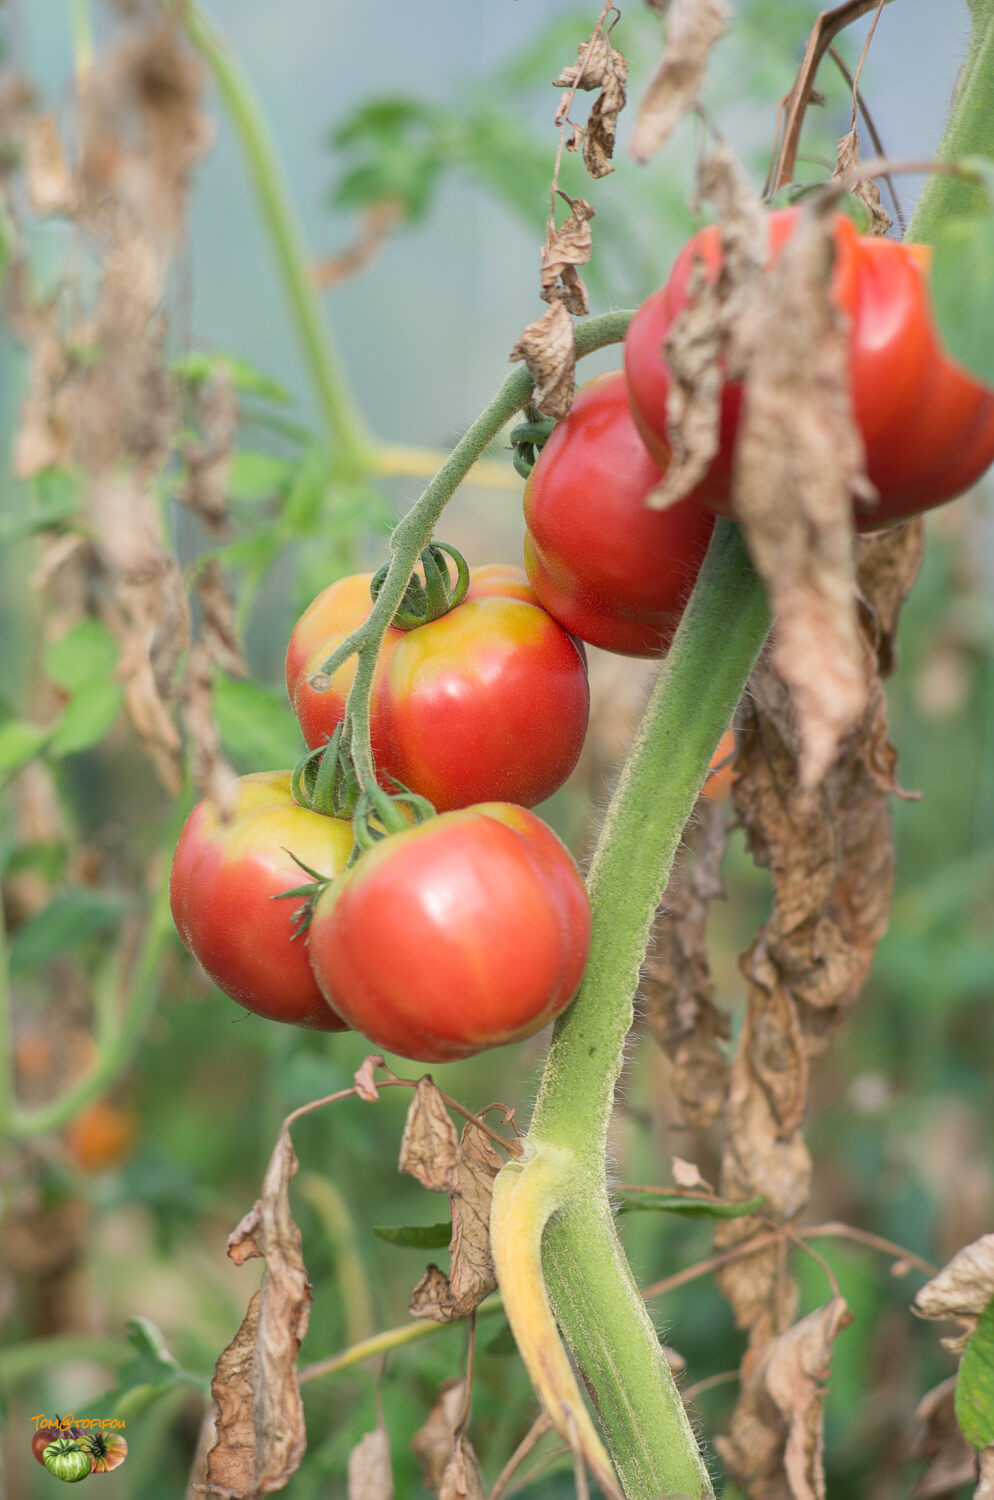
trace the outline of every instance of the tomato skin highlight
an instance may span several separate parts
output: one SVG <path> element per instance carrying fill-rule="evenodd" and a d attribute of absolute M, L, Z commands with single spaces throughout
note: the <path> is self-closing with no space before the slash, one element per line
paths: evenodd
<path fill-rule="evenodd" d="M 443 812 L 498 798 L 531 807 L 556 792 L 574 768 L 584 741 L 589 713 L 589 689 L 583 652 L 563 627 L 544 610 L 519 569 L 494 564 L 473 570 L 466 600 L 438 619 L 405 632 L 390 627 L 376 668 L 370 706 L 372 751 L 383 785 L 392 790 L 391 775 Z M 366 600 L 362 605 L 355 579 L 344 580 L 319 595 L 294 630 L 287 656 L 287 688 L 307 744 L 313 748 L 329 739 L 343 716 L 346 696 L 354 675 L 354 659 L 333 675 L 330 691 L 317 694 L 307 679 L 369 612 L 368 575 L 356 575 L 365 580 Z M 315 644 L 320 629 L 330 632 Z"/>
<path fill-rule="evenodd" d="M 859 532 L 878 529 L 951 500 L 977 481 L 994 460 L 994 391 L 973 379 L 943 351 L 932 317 L 928 285 L 929 247 L 860 234 L 848 218 L 837 214 L 834 224 L 835 261 L 831 296 L 849 321 L 849 351 L 853 409 L 865 446 L 868 477 L 879 493 L 878 502 L 854 507 L 854 524 Z M 713 225 L 695 235 L 678 255 L 667 284 L 644 302 L 630 325 L 625 346 L 625 369 L 633 415 L 644 440 L 657 460 L 666 453 L 666 405 L 670 379 L 662 348 L 671 324 L 686 305 L 695 261 L 702 262 L 708 280 L 716 280 L 722 261 L 719 230 Z M 727 382 L 722 393 L 719 452 L 691 497 L 719 514 L 732 515 L 731 480 L 735 441 L 743 394 L 741 386 Z M 796 227 L 801 209 L 789 208 L 768 214 L 770 264 Z"/>
<path fill-rule="evenodd" d="M 554 1018 L 572 999 L 581 981 L 589 947 L 590 911 L 585 887 L 572 857 L 551 830 L 526 808 L 492 802 L 449 813 L 381 841 L 319 897 L 310 929 L 310 958 L 319 983 L 334 1008 L 375 1045 L 412 1059 L 430 1062 L 450 1061 L 527 1037 Z"/>
<path fill-rule="evenodd" d="M 714 525 L 713 516 L 689 499 L 662 510 L 650 509 L 644 501 L 662 479 L 662 471 L 648 452 L 632 419 L 624 376 L 620 371 L 598 377 L 581 388 L 567 417 L 555 426 L 525 486 L 525 564 L 531 584 L 544 606 L 569 630 L 586 642 L 623 655 L 654 656 L 669 646 L 705 555 Z"/>
<path fill-rule="evenodd" d="M 291 796 L 289 771 L 257 773 L 240 778 L 236 805 L 228 823 L 223 823 L 216 808 L 206 799 L 193 810 L 182 831 L 174 857 L 170 883 L 172 914 L 181 939 L 219 989 L 259 1016 L 316 1030 L 339 1031 L 348 1027 L 327 1005 L 311 973 L 305 936 L 294 937 L 293 917 L 300 901 L 277 898 L 287 890 L 307 883 L 307 876 L 288 851 L 322 874 L 335 877 L 345 868 L 353 843 L 351 824 L 301 808 Z"/>

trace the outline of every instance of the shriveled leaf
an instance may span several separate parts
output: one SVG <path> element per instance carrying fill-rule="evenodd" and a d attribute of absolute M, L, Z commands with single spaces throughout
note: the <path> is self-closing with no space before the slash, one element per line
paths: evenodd
<path fill-rule="evenodd" d="M 412 1317 L 420 1317 L 443 1323 L 452 1321 L 452 1298 L 448 1276 L 432 1262 L 427 1268 L 425 1274 L 413 1289 L 409 1306 L 409 1312 Z"/>
<path fill-rule="evenodd" d="M 572 320 L 564 304 L 558 300 L 552 302 L 542 317 L 526 327 L 510 354 L 511 361 L 524 360 L 535 384 L 534 405 L 546 415 L 559 421 L 568 414 L 574 394 L 576 361 Z"/>
<path fill-rule="evenodd" d="M 791 1500 L 825 1500 L 825 1480 L 823 1462 L 823 1407 L 834 1339 L 853 1319 L 842 1297 L 836 1297 L 760 1349 L 743 1363 L 743 1388 L 727 1437 L 717 1439 L 717 1446 L 731 1476 L 758 1494 L 763 1480 L 773 1480 L 784 1474 Z"/>
<path fill-rule="evenodd" d="M 456 1318 L 467 1316 L 496 1288 L 497 1283 L 491 1251 L 489 1225 L 494 1180 L 503 1163 L 482 1129 L 468 1121 L 462 1131 L 455 1180 L 450 1196 L 452 1220 L 451 1263 L 449 1275 L 452 1316 Z"/>
<path fill-rule="evenodd" d="M 753 560 L 766 585 L 775 622 L 773 652 L 777 668 L 793 690 L 802 744 L 802 783 L 809 789 L 817 785 L 833 762 L 840 739 L 853 728 L 867 701 L 866 671 L 856 615 L 851 518 L 853 497 L 866 492 L 862 447 L 850 400 L 847 327 L 829 292 L 834 253 L 830 213 L 806 212 L 750 303 L 748 376 L 735 457 L 733 495 Z"/>
<path fill-rule="evenodd" d="M 438 1397 L 425 1423 L 415 1434 L 411 1442 L 411 1449 L 420 1466 L 424 1486 L 432 1495 L 438 1495 L 449 1459 L 454 1447 L 454 1435 L 461 1416 L 465 1398 L 466 1384 L 464 1378 L 446 1380 L 440 1387 Z"/>
<path fill-rule="evenodd" d="M 718 1118 L 727 1097 L 729 1065 L 723 1046 L 730 1034 L 729 1016 L 715 1004 L 706 939 L 708 902 L 722 895 L 720 868 L 727 830 L 721 807 L 705 797 L 698 804 L 673 867 L 664 897 L 657 912 L 642 981 L 646 1018 L 651 1030 L 673 1064 L 673 1089 L 686 1122 L 696 1128 L 704 1128 Z M 693 1187 L 694 1183 L 678 1181 L 678 1186 Z"/>
<path fill-rule="evenodd" d="M 958 1320 L 966 1326 L 962 1335 L 943 1340 L 944 1346 L 955 1353 L 964 1349 L 981 1315 L 994 1297 L 994 1234 L 989 1234 L 960 1250 L 942 1270 L 918 1291 L 913 1306 L 914 1311 L 925 1319 Z"/>
<path fill-rule="evenodd" d="M 725 1200 L 661 1194 L 624 1192 L 618 1195 L 619 1213 L 647 1210 L 676 1213 L 695 1218 L 728 1219 L 740 1218 L 756 1212 L 765 1200 L 760 1196 L 741 1202 L 729 1202 Z"/>
<path fill-rule="evenodd" d="M 60 137 L 54 115 L 36 117 L 28 130 L 25 151 L 25 166 L 29 199 L 34 212 L 42 216 L 52 214 L 72 214 L 76 201 L 76 192 L 71 169 Z"/>
<path fill-rule="evenodd" d="M 592 38 L 580 45 L 578 62 L 563 69 L 553 85 L 571 90 L 557 113 L 556 123 L 560 125 L 567 115 L 573 93 L 576 89 L 601 91 L 591 110 L 586 126 L 582 129 L 582 146 L 585 165 L 591 177 L 600 178 L 614 170 L 611 164 L 616 138 L 617 118 L 626 101 L 627 63 L 623 55 L 612 46 L 608 36 L 598 28 Z M 572 137 L 567 143 L 567 149 L 576 150 L 576 140 Z"/>
<path fill-rule="evenodd" d="M 364 1435 L 350 1452 L 348 1463 L 348 1500 L 393 1500 L 394 1487 L 390 1456 L 390 1440 L 385 1427 L 381 1424 L 371 1432 Z"/>
<path fill-rule="evenodd" d="M 251 1257 L 264 1256 L 267 1262 L 260 1290 L 252 1298 L 246 1318 L 232 1345 L 219 1359 L 212 1386 L 216 1412 L 216 1438 L 207 1458 L 207 1490 L 238 1500 L 251 1500 L 284 1487 L 302 1460 L 306 1440 L 297 1366 L 298 1351 L 308 1324 L 311 1293 L 301 1255 L 299 1232 L 291 1216 L 288 1189 L 298 1164 L 287 1131 L 279 1135 L 264 1181 L 260 1198 L 229 1238 L 228 1255 L 238 1266 Z"/>
<path fill-rule="evenodd" d="M 436 1249 L 448 1247 L 452 1236 L 452 1225 L 449 1220 L 432 1225 L 416 1226 L 373 1226 L 373 1233 L 384 1242 L 406 1247 L 422 1249 Z"/>
<path fill-rule="evenodd" d="M 978 1473 L 978 1483 L 973 1496 L 973 1500 L 994 1500 L 994 1447 L 987 1447 L 979 1454 Z"/>
<path fill-rule="evenodd" d="M 466 1435 L 461 1435 L 457 1442 L 443 1474 L 439 1494 L 439 1500 L 486 1500 L 486 1493 L 479 1464 L 472 1446 Z"/>
<path fill-rule="evenodd" d="M 222 536 L 229 517 L 231 482 L 238 425 L 238 408 L 233 377 L 220 365 L 209 378 L 194 385 L 194 403 L 200 431 L 200 439 L 188 441 L 182 448 L 182 456 L 186 466 L 186 482 L 182 497 L 189 508 L 200 518 L 209 535 Z"/>
<path fill-rule="evenodd" d="M 956 1418 L 954 1404 L 955 1376 L 951 1376 L 924 1396 L 915 1413 L 916 1431 L 910 1456 L 925 1462 L 925 1467 L 911 1489 L 912 1500 L 940 1500 L 957 1493 L 975 1479 L 977 1464 L 977 1455 L 964 1438 Z"/>
<path fill-rule="evenodd" d="M 724 0 L 672 0 L 666 8 L 667 30 L 663 54 L 649 83 L 639 111 L 629 149 L 636 161 L 645 162 L 666 142 L 683 116 L 696 105 L 704 82 L 709 53 L 725 32 L 731 13 Z"/>
<path fill-rule="evenodd" d="M 861 144 L 854 117 L 852 129 L 837 142 L 837 161 L 833 179 L 850 179 L 850 192 L 866 209 L 869 220 L 869 226 L 862 231 L 877 235 L 884 235 L 892 227 L 893 221 L 882 205 L 880 191 L 876 183 L 869 179 L 859 177 L 856 171 L 859 165 Z"/>
<path fill-rule="evenodd" d="M 674 1182 L 677 1187 L 689 1192 L 698 1189 L 714 1194 L 710 1185 L 703 1177 L 697 1165 L 678 1156 L 673 1156 L 671 1164 L 671 1170 Z"/>
<path fill-rule="evenodd" d="M 979 217 L 945 220 L 936 231 L 929 285 L 937 324 L 947 351 L 977 379 L 994 386 L 994 215 L 989 213 Z"/>
<path fill-rule="evenodd" d="M 407 1116 L 400 1148 L 399 1170 L 408 1172 L 431 1191 L 447 1192 L 454 1186 L 459 1146 L 457 1133 L 440 1093 L 429 1076 L 419 1079 Z"/>
<path fill-rule="evenodd" d="M 589 261 L 592 249 L 592 234 L 590 222 L 596 214 L 593 205 L 581 198 L 567 200 L 571 212 L 558 228 L 551 219 L 547 225 L 546 242 L 542 250 L 541 295 L 547 302 L 561 301 L 569 313 L 582 316 L 589 312 L 589 301 L 586 289 L 575 267 Z"/>
<path fill-rule="evenodd" d="M 978 1449 L 994 1444 L 994 1301 L 990 1301 L 982 1312 L 962 1354 L 955 1395 L 956 1413 L 960 1427 L 968 1442 Z"/>
<path fill-rule="evenodd" d="M 370 1054 L 365 1057 L 359 1068 L 354 1075 L 354 1084 L 359 1098 L 366 1102 L 376 1102 L 379 1098 L 379 1093 L 375 1080 L 375 1073 L 378 1067 L 383 1065 L 384 1060 L 382 1054 Z"/>

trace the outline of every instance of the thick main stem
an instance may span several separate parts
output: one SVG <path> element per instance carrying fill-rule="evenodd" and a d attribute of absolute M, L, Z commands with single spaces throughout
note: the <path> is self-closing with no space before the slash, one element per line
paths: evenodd
<path fill-rule="evenodd" d="M 626 1494 L 634 1500 L 653 1500 L 661 1494 L 710 1496 L 710 1481 L 657 1338 L 616 1235 L 604 1176 L 608 1123 L 651 923 L 666 883 L 671 863 L 719 740 L 739 700 L 770 626 L 765 594 L 748 560 L 738 526 L 719 520 L 704 567 L 660 675 L 608 811 L 588 877 L 593 913 L 591 951 L 581 993 L 556 1025 L 529 1134 L 535 1148 L 567 1152 L 573 1165 L 569 1207 L 550 1220 L 544 1241 L 544 1261 L 557 1318 L 593 1396 Z"/>
<path fill-rule="evenodd" d="M 973 23 L 968 52 L 957 86 L 951 110 L 938 152 L 939 161 L 955 161 L 972 155 L 994 159 L 994 3 L 990 0 L 971 0 Z M 905 236 L 910 240 L 932 243 L 940 226 L 952 217 L 984 212 L 985 206 L 984 189 L 961 178 L 933 172 L 927 179 Z"/>

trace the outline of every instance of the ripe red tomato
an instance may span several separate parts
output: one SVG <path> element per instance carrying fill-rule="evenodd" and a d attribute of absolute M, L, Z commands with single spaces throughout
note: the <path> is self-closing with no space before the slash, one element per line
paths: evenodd
<path fill-rule="evenodd" d="M 428 1063 L 457 1059 L 531 1035 L 570 1003 L 581 979 L 589 948 L 590 916 L 587 893 L 573 859 L 551 830 L 535 815 L 516 805 L 490 803 L 443 815 L 380 841 L 318 898 L 310 930 L 310 957 L 317 979 L 330 1004 L 377 1046 Z"/>
<path fill-rule="evenodd" d="M 180 836 L 172 867 L 170 893 L 173 917 L 182 940 L 217 986 L 247 1009 L 265 1017 L 327 1032 L 347 1029 L 346 1024 L 329 1009 L 312 975 L 304 935 L 294 938 L 294 914 L 299 904 L 292 899 L 275 899 L 288 890 L 307 883 L 307 877 L 291 854 L 322 874 L 337 875 L 345 868 L 353 843 L 351 824 L 298 807 L 290 792 L 290 771 L 251 774 L 240 779 L 237 803 L 230 819 L 225 823 L 212 803 L 205 800 L 193 810 Z"/>
<path fill-rule="evenodd" d="M 567 417 L 554 428 L 526 484 L 524 504 L 527 529 L 523 551 L 529 579 L 542 604 L 567 628 L 586 642 L 622 654 L 651 657 L 669 645 L 703 560 L 714 525 L 714 516 L 688 499 L 661 511 L 648 508 L 644 500 L 662 477 L 631 419 L 624 375 L 619 371 L 593 379 L 579 392 Z"/>
<path fill-rule="evenodd" d="M 83 1446 L 90 1456 L 92 1473 L 109 1473 L 124 1463 L 128 1452 L 128 1446 L 125 1438 L 117 1434 L 105 1435 L 101 1430 L 96 1430 L 82 1439 Z"/>
<path fill-rule="evenodd" d="M 590 701 L 585 661 L 576 642 L 539 604 L 521 571 L 500 564 L 474 570 L 465 600 L 438 619 L 405 632 L 391 626 L 376 668 L 371 709 L 371 744 L 378 769 L 428 799 L 441 812 L 496 798 L 531 806 L 551 795 L 566 779 L 576 763 L 586 732 Z M 355 669 L 354 657 L 335 673 L 327 693 L 315 692 L 308 678 L 370 611 L 369 575 L 357 575 L 330 586 L 312 604 L 293 630 L 287 654 L 287 687 L 306 742 L 312 749 L 330 738 L 341 719 Z"/>
<path fill-rule="evenodd" d="M 834 227 L 835 261 L 832 292 L 835 302 L 848 318 L 853 409 L 865 445 L 868 476 L 880 495 L 877 504 L 860 504 L 853 519 L 860 532 L 877 529 L 952 499 L 978 480 L 994 459 L 994 391 L 976 381 L 946 355 L 935 331 L 928 291 L 929 247 L 860 234 L 849 218 L 837 214 Z M 701 260 L 709 280 L 717 279 L 722 259 L 718 228 L 712 226 L 695 235 L 680 253 L 666 285 L 643 304 L 630 325 L 625 346 L 625 370 L 633 413 L 643 438 L 657 459 L 666 453 L 666 409 L 670 378 L 662 349 L 669 327 L 688 301 L 688 287 L 695 261 Z M 693 492 L 694 499 L 722 514 L 731 515 L 731 479 L 735 438 L 743 394 L 741 385 L 728 383 L 723 390 L 719 450 L 707 475 Z M 796 226 L 801 209 L 791 208 L 769 214 L 769 254 L 772 263 Z"/>

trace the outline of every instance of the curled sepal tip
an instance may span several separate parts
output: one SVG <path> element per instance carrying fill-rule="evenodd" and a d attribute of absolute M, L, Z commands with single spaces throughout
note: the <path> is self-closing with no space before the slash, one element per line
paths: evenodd
<path fill-rule="evenodd" d="M 359 796 L 353 817 L 353 832 L 356 848 L 359 852 L 371 848 L 382 839 L 392 834 L 404 831 L 435 816 L 435 808 L 428 800 L 404 787 L 402 783 L 390 777 L 399 790 L 393 795 L 375 785 L 364 789 Z"/>
<path fill-rule="evenodd" d="M 542 1270 L 541 1248 L 543 1233 L 550 1217 L 562 1206 L 568 1192 L 568 1175 L 564 1153 L 542 1146 L 525 1162 L 513 1160 L 504 1165 L 495 1180 L 491 1211 L 491 1247 L 506 1316 L 535 1389 L 553 1425 L 574 1452 L 580 1455 L 608 1500 L 624 1500 L 609 1457 L 594 1428 L 562 1342 L 549 1301 Z"/>
<path fill-rule="evenodd" d="M 468 590 L 470 579 L 468 563 L 458 550 L 446 543 L 433 542 L 419 554 L 424 578 L 412 573 L 401 603 L 391 621 L 393 628 L 411 630 L 439 618 L 462 603 Z M 374 576 L 370 585 L 370 593 L 375 603 L 386 579 L 389 565 L 384 565 Z M 453 582 L 446 557 L 451 558 L 455 564 L 456 576 Z"/>
<path fill-rule="evenodd" d="M 350 758 L 342 749 L 342 725 L 338 724 L 331 738 L 325 743 L 307 752 L 300 760 L 292 773 L 291 791 L 295 801 L 301 806 L 327 816 L 346 819 L 352 816 L 359 798 L 359 787 Z"/>

